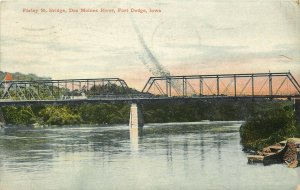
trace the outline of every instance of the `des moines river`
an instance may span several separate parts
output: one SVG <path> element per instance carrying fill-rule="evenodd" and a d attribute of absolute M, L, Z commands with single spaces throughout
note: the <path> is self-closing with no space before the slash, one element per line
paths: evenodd
<path fill-rule="evenodd" d="M 33 129 L 6 130 L 1 132 L 0 137 L 0 190 L 66 190 L 133 189 L 147 189 L 151 190 L 158 189 L 225 189 L 232 190 L 236 189 L 289 190 L 295 190 L 300 182 L 300 168 L 290 169 L 283 164 L 267 166 L 247 164 L 247 156 L 241 149 L 239 132 L 240 122 L 201 122 L 197 123 L 185 123 L 153 124 L 144 126 L 143 134 L 138 137 L 129 133 L 128 126 L 88 127 L 70 127 L 47 129 Z"/>

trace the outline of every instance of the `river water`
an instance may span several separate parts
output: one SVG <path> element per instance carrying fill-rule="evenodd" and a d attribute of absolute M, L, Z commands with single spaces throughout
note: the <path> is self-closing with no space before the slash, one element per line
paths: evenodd
<path fill-rule="evenodd" d="M 240 124 L 233 122 L 201 122 L 197 123 L 178 123 L 146 125 L 138 137 L 136 133 L 129 133 L 128 126 L 88 127 L 69 127 L 48 129 L 6 130 L 1 132 L 0 137 L 0 190 L 63 190 L 136 189 L 230 189 L 250 189 L 295 190 L 300 182 L 300 168 L 290 169 L 283 164 L 267 166 L 247 164 L 246 154 L 242 150 L 240 143 L 239 130 Z"/>

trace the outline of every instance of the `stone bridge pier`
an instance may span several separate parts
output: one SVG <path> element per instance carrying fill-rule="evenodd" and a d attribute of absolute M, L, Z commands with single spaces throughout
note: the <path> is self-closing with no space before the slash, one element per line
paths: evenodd
<path fill-rule="evenodd" d="M 142 110 L 141 105 L 139 105 L 136 103 L 132 103 L 130 109 L 130 116 L 129 125 L 130 129 L 138 129 L 143 127 L 144 125 L 144 119 Z"/>
<path fill-rule="evenodd" d="M 130 137 L 131 147 L 133 151 L 138 151 L 139 147 L 139 138 L 142 136 L 143 132 L 144 119 L 141 105 L 134 103 L 132 103 L 130 109 L 130 116 L 129 123 L 130 133 Z"/>

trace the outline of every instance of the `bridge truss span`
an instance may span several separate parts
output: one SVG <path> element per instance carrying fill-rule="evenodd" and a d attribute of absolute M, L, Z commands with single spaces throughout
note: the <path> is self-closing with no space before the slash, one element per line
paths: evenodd
<path fill-rule="evenodd" d="M 90 97 L 96 97 L 106 95 L 115 95 L 124 94 L 128 93 L 128 86 L 124 80 L 119 78 L 100 78 L 96 79 L 77 79 L 55 80 L 33 80 L 27 81 L 23 80 L 3 81 L 0 84 L 0 96 L 2 100 L 39 100 L 76 99 L 86 99 Z"/>
<path fill-rule="evenodd" d="M 162 77 L 150 77 L 142 91 L 144 93 L 149 93 L 161 96 L 172 97 L 244 97 L 283 98 L 300 97 L 300 85 L 290 72 L 285 72 L 283 73 L 256 73 L 234 74 L 199 75 L 174 76 Z M 173 83 L 180 84 L 180 88 L 173 88 Z"/>
<path fill-rule="evenodd" d="M 290 72 L 285 73 L 259 73 L 237 74 L 198 75 L 172 76 L 150 77 L 141 92 L 128 87 L 125 81 L 119 78 L 78 79 L 56 80 L 7 81 L 0 82 L 0 105 L 23 105 L 46 104 L 93 103 L 147 102 L 200 100 L 205 99 L 246 99 L 244 98 L 261 99 L 300 99 L 300 85 Z"/>

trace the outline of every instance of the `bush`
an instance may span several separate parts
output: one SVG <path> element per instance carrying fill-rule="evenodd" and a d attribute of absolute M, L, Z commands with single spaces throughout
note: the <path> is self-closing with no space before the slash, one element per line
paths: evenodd
<path fill-rule="evenodd" d="M 250 149 L 261 149 L 266 146 L 279 142 L 288 138 L 293 137 L 297 135 L 297 130 L 295 118 L 295 114 L 291 106 L 277 106 L 258 111 L 250 116 L 244 125 L 241 126 L 240 132 L 241 138 L 241 142 L 245 148 Z"/>

